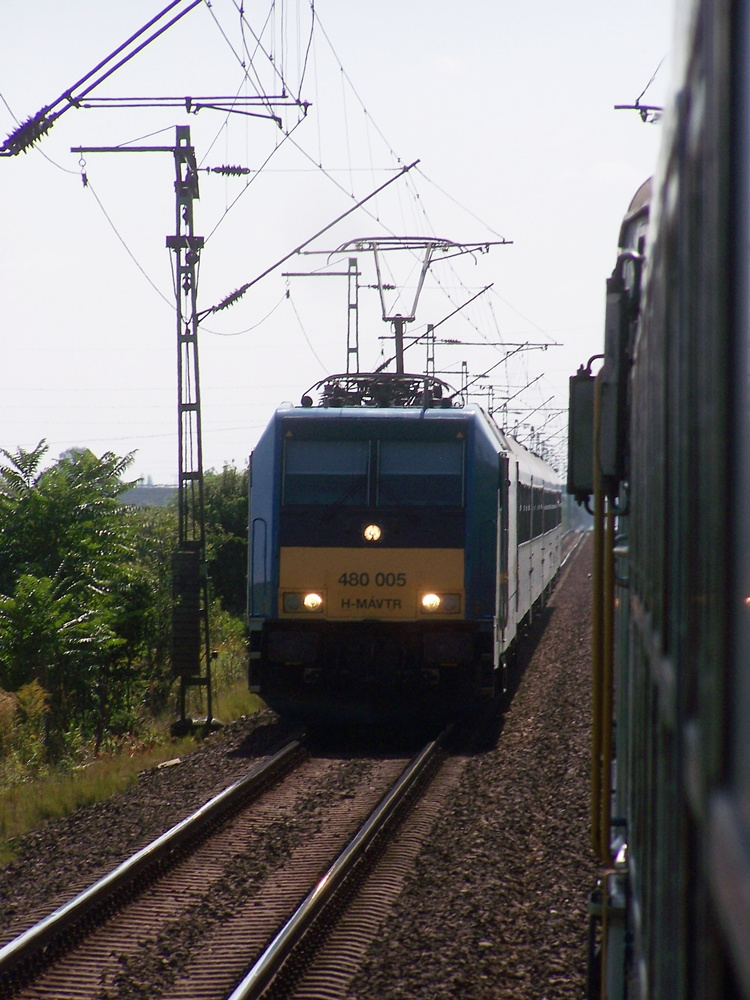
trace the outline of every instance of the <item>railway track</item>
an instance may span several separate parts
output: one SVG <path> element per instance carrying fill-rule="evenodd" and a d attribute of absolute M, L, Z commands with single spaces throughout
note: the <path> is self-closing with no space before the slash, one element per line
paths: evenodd
<path fill-rule="evenodd" d="M 306 955 L 331 923 L 331 908 L 342 910 L 373 858 L 385 850 L 389 833 L 437 766 L 443 737 L 426 745 L 411 761 L 402 754 L 361 758 L 310 752 L 296 741 L 53 914 L 0 949 L 0 996 L 25 998 L 114 998 L 137 995 L 214 1000 L 231 995 L 235 1000 L 260 996 L 267 987 L 291 997 L 289 979 L 300 980 L 300 946 Z M 335 977 L 352 961 L 340 948 L 334 955 Z"/>
<path fill-rule="evenodd" d="M 521 682 L 511 705 L 498 705 L 467 734 L 456 734 L 434 780 L 385 847 L 381 861 L 320 948 L 314 962 L 287 991 L 284 998 L 355 996 L 368 1000 L 402 996 L 440 997 L 446 989 L 482 1000 L 539 996 L 540 983 L 551 1000 L 569 1000 L 585 993 L 582 935 L 587 922 L 586 901 L 596 869 L 588 847 L 588 802 L 590 673 L 588 664 L 591 534 L 569 561 L 551 598 L 548 622 L 540 616 L 520 654 Z M 112 1000 L 228 997 L 306 893 L 294 882 L 291 864 L 311 861 L 310 891 L 350 837 L 338 832 L 325 853 L 318 835 L 334 824 L 334 810 L 356 830 L 354 793 L 365 788 L 376 805 L 388 763 L 371 747 L 318 748 L 305 742 L 326 761 L 304 763 L 293 791 L 270 790 L 257 800 L 250 831 L 236 850 L 211 872 L 205 855 L 193 863 L 205 885 L 189 914 L 169 914 L 175 903 L 168 889 L 159 901 L 152 888 L 145 889 L 144 906 L 133 919 L 142 921 L 137 942 L 114 949 L 109 936 L 111 923 L 101 926 L 99 985 L 81 984 L 76 995 Z M 60 880 L 62 849 L 79 863 L 91 851 L 89 872 L 102 871 L 105 857 L 124 858 L 123 843 L 142 844 L 141 831 L 161 831 L 160 809 L 179 819 L 181 806 L 200 784 L 213 788 L 217 772 L 235 776 L 280 746 L 277 737 L 298 735 L 266 714 L 257 724 L 233 735 L 225 751 L 209 742 L 178 766 L 147 774 L 122 800 L 76 814 L 84 819 L 40 832 L 21 857 L 26 868 L 10 873 L 0 888 L 5 913 L 17 911 L 15 927 L 5 924 L 1 944 L 45 913 L 66 885 L 81 887 L 75 864 L 63 868 L 68 882 Z M 265 937 L 234 977 L 211 966 L 213 950 L 226 935 L 238 942 L 264 929 Z M 51 986 L 51 977 L 28 985 L 24 996 L 60 998 L 66 993 Z M 286 892 L 286 910 L 265 895 L 271 881 L 296 885 L 296 895 Z M 145 919 L 163 905 L 159 932 L 150 931 Z M 31 868 L 48 893 L 28 892 Z M 175 875 L 175 899 L 186 884 L 186 875 Z M 97 846 L 83 824 L 101 830 Z"/>
<path fill-rule="evenodd" d="M 562 557 L 560 569 L 561 571 L 578 551 L 581 547 L 586 539 L 587 533 L 583 531 L 577 530 L 566 532 L 563 536 L 561 549 Z"/>
<path fill-rule="evenodd" d="M 87 932 L 141 891 L 148 883 L 173 866 L 233 813 L 247 805 L 304 758 L 307 752 L 300 740 L 294 740 L 268 760 L 259 765 L 184 820 L 128 859 L 103 878 L 5 945 L 0 950 L 0 997 L 15 996 L 23 984 L 67 952 L 75 942 L 87 938 Z"/>

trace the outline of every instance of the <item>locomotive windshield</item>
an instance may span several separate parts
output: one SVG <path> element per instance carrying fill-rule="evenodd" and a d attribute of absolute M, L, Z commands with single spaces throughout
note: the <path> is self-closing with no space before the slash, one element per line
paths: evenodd
<path fill-rule="evenodd" d="M 463 444 L 459 442 L 422 442 L 382 441 L 379 448 L 378 505 L 424 505 L 461 506 L 463 502 Z"/>
<path fill-rule="evenodd" d="M 366 505 L 368 495 L 369 441 L 286 441 L 285 453 L 283 502 L 288 505 L 304 504 L 309 505 Z"/>
<path fill-rule="evenodd" d="M 459 507 L 463 505 L 463 443 L 459 441 L 430 442 L 420 441 L 339 441 L 287 440 L 284 452 L 283 505 L 410 506 L 448 506 Z"/>

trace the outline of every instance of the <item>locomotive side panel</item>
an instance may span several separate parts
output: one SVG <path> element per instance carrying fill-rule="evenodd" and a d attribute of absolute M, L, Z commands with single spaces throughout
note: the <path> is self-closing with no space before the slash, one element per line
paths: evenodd
<path fill-rule="evenodd" d="M 258 668 L 261 652 L 261 631 L 263 621 L 276 613 L 276 599 L 275 554 L 278 532 L 278 488 L 280 460 L 280 449 L 275 418 L 260 438 L 249 460 L 247 602 L 248 648 L 249 661 L 248 668 L 250 690 L 258 694 L 260 690 Z"/>

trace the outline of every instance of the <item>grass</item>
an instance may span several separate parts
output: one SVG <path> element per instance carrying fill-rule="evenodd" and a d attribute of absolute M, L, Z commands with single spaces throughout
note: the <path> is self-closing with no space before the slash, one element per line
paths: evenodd
<path fill-rule="evenodd" d="M 133 756 L 122 754 L 103 757 L 72 772 L 68 771 L 53 772 L 41 778 L 13 785 L 3 790 L 0 806 L 0 866 L 6 867 L 16 856 L 16 841 L 18 837 L 42 825 L 45 821 L 62 817 L 80 807 L 100 801 L 126 789 L 135 782 L 140 771 L 155 766 L 163 761 L 189 753 L 196 746 L 193 739 L 188 738 L 178 741 L 170 741 Z"/>
<path fill-rule="evenodd" d="M 224 722 L 233 721 L 245 715 L 254 714 L 266 705 L 259 696 L 248 692 L 247 681 L 243 680 L 240 684 L 220 691 L 214 700 L 213 713 L 216 718 Z"/>
<path fill-rule="evenodd" d="M 16 858 L 17 838 L 41 826 L 44 822 L 65 816 L 82 806 L 93 804 L 125 790 L 137 781 L 138 774 L 167 760 L 187 755 L 199 745 L 200 737 L 187 737 L 177 740 L 165 735 L 162 741 L 146 750 L 104 756 L 71 772 L 70 769 L 56 771 L 39 778 L 4 788 L 0 800 L 0 868 L 4 868 Z M 246 681 L 223 689 L 215 699 L 213 715 L 225 723 L 256 712 L 264 705 L 260 698 L 249 693 Z M 163 732 L 168 733 L 168 719 Z"/>

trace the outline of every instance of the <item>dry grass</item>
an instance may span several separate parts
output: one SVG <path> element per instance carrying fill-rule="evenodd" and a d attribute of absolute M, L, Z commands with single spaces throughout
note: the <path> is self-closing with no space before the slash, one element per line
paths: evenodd
<path fill-rule="evenodd" d="M 6 865 L 14 858 L 14 840 L 45 822 L 68 814 L 79 807 L 100 801 L 126 789 L 137 780 L 138 773 L 171 758 L 184 755 L 194 749 L 195 739 L 187 738 L 179 741 L 171 740 L 146 751 L 105 756 L 71 772 L 52 772 L 44 777 L 13 785 L 3 790 L 0 802 L 0 865 Z"/>
<path fill-rule="evenodd" d="M 13 861 L 15 839 L 48 821 L 69 814 L 79 807 L 101 801 L 127 788 L 136 782 L 139 772 L 149 769 L 168 759 L 185 756 L 195 749 L 202 738 L 198 735 L 177 740 L 166 736 L 149 749 L 129 748 L 118 753 L 104 756 L 82 767 L 56 771 L 35 779 L 7 785 L 0 790 L 0 868 Z M 215 700 L 214 715 L 224 723 L 254 713 L 264 706 L 262 700 L 248 692 L 246 682 L 222 690 Z M 165 735 L 169 728 L 168 719 L 163 728 Z"/>
<path fill-rule="evenodd" d="M 213 713 L 215 717 L 225 723 L 236 720 L 245 715 L 253 715 L 266 705 L 259 696 L 248 692 L 247 681 L 243 681 L 231 687 L 221 690 L 214 700 Z"/>

